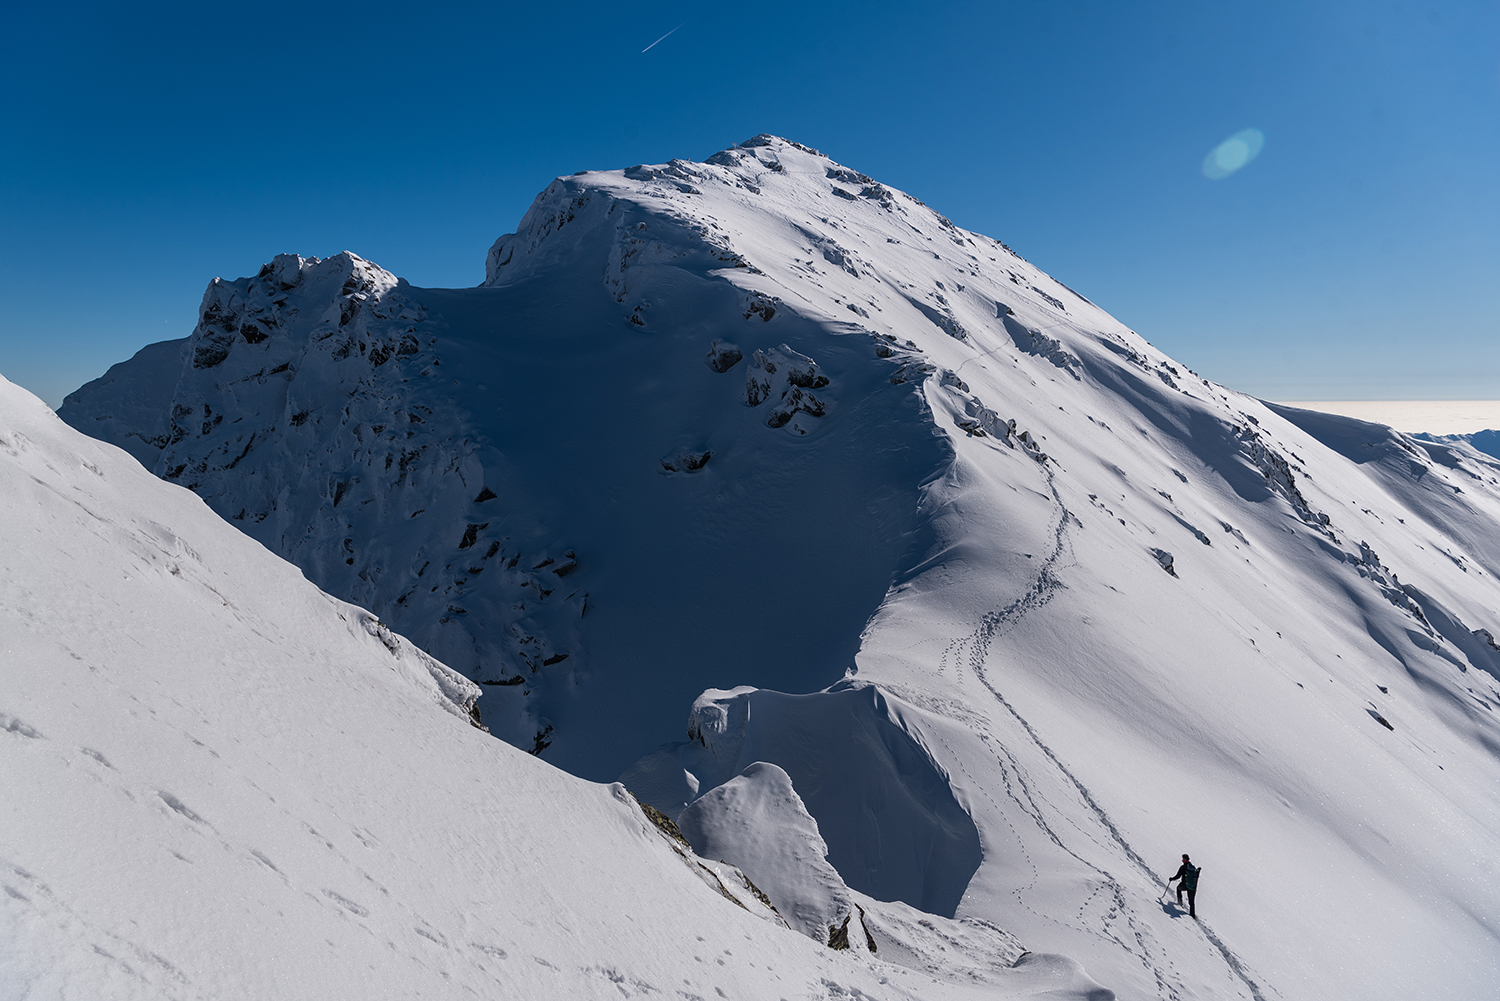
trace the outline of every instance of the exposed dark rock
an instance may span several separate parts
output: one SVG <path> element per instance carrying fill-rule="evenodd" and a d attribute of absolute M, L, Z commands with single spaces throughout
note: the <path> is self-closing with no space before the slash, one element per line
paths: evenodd
<path fill-rule="evenodd" d="M 837 950 L 846 950 L 850 948 L 848 933 L 848 927 L 853 914 L 846 916 L 841 925 L 835 926 L 830 926 L 828 943 L 828 947 Z"/>
<path fill-rule="evenodd" d="M 648 820 L 664 833 L 678 842 L 685 848 L 691 850 L 691 846 L 674 821 L 648 803 L 640 802 L 641 809 Z"/>
<path fill-rule="evenodd" d="M 692 472 L 702 469 L 713 455 L 711 449 L 700 452 L 692 452 L 680 453 L 674 456 L 661 459 L 660 464 L 665 472 L 675 472 L 679 471 Z"/>
<path fill-rule="evenodd" d="M 737 345 L 715 338 L 711 343 L 705 359 L 710 368 L 719 373 L 725 373 L 743 358 L 743 353 Z"/>
<path fill-rule="evenodd" d="M 864 920 L 865 913 L 860 905 L 855 904 L 861 918 L 861 927 L 863 928 L 866 940 L 867 948 L 872 955 L 878 953 L 878 947 Z"/>

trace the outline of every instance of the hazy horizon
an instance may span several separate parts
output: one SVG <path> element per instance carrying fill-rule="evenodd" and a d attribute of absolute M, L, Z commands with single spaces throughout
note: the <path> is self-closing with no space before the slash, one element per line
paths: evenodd
<path fill-rule="evenodd" d="M 1317 401 L 1273 400 L 1281 405 L 1335 414 L 1386 425 L 1406 433 L 1426 433 L 1438 435 L 1471 434 L 1484 430 L 1500 430 L 1500 400 L 1327 400 Z"/>

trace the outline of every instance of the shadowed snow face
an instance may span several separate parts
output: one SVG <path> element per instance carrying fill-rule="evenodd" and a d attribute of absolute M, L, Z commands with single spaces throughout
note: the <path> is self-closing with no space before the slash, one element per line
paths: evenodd
<path fill-rule="evenodd" d="M 639 762 L 621 778 L 637 795 L 673 816 L 681 813 L 687 801 L 733 780 L 755 762 L 770 762 L 784 770 L 827 845 L 827 858 L 849 887 L 881 900 L 899 900 L 931 913 L 952 916 L 982 858 L 976 825 L 954 796 L 947 779 L 912 733 L 910 719 L 894 700 L 874 686 L 845 682 L 819 694 L 797 695 L 754 689 L 706 692 L 694 706 L 689 741 L 661 750 Z"/>
<path fill-rule="evenodd" d="M 213 284 L 189 347 L 153 347 L 69 398 L 63 417 L 128 448 L 157 473 L 197 492 L 211 507 L 331 591 L 374 609 L 395 629 L 484 686 L 483 717 L 496 735 L 589 779 L 607 780 L 677 727 L 681 709 L 710 683 L 742 683 L 800 692 L 834 683 L 853 662 L 861 631 L 908 552 L 920 543 L 919 488 L 950 456 L 911 383 L 891 379 L 910 349 L 874 353 L 870 334 L 835 330 L 741 292 L 712 273 L 726 264 L 635 206 L 598 196 L 550 236 L 543 253 L 562 240 L 576 261 L 496 289 L 416 290 L 349 254 L 319 262 L 281 258 L 257 277 Z M 624 274 L 635 298 L 622 305 L 605 282 L 613 252 L 635 251 Z M 169 367 L 175 378 L 143 378 Z"/>

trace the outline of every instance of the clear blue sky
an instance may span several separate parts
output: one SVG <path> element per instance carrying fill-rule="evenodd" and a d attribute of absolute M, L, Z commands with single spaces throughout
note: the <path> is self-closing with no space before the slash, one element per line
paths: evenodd
<path fill-rule="evenodd" d="M 451 4 L 141 5 L 62 2 L 0 10 L 5 118 L 0 134 L 0 372 L 52 402 L 148 342 L 188 334 L 207 280 L 249 274 L 279 251 L 324 256 L 349 248 L 419 285 L 477 285 L 488 244 L 514 226 L 534 195 L 556 174 L 683 157 L 697 159 L 763 130 L 791 137 L 918 196 L 966 227 L 1000 238 L 1205 376 L 1277 399 L 1500 398 L 1500 2 L 1419 2 L 873 3 Z M 1250 127 L 1266 136 L 1260 157 L 1225 179 L 1204 177 L 1203 157 L 1224 138 Z"/>

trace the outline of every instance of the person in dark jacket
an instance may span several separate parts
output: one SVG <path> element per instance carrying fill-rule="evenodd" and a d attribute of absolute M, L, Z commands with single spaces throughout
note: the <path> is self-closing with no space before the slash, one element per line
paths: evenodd
<path fill-rule="evenodd" d="M 1175 880 L 1180 880 L 1177 890 L 1177 901 L 1180 907 L 1184 893 L 1186 891 L 1190 916 L 1196 917 L 1195 906 L 1195 898 L 1200 869 L 1192 864 L 1188 855 L 1184 853 L 1181 866 L 1175 875 L 1169 878 L 1169 883 Z"/>

